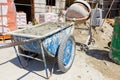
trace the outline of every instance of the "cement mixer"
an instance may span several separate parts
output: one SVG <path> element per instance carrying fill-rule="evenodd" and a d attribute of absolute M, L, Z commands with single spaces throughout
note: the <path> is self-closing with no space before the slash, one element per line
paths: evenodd
<path fill-rule="evenodd" d="M 77 24 L 78 24 L 77 26 L 79 26 L 79 24 L 84 23 L 85 22 L 90 18 L 91 12 L 91 8 L 89 4 L 85 1 L 81 0 L 76 0 L 66 11 L 65 18 L 66 16 L 66 21 L 71 21 Z M 88 51 L 89 49 L 89 47 L 87 47 L 91 44 L 94 44 L 95 42 L 96 41 L 92 38 L 92 34 L 91 29 L 92 29 L 90 25 L 88 28 L 88 36 L 85 43 L 81 43 L 80 46 L 80 50 Z"/>
<path fill-rule="evenodd" d="M 66 20 L 68 20 L 78 22 L 84 22 L 88 19 L 89 19 L 91 11 L 91 7 L 90 6 L 86 1 L 80 0 L 76 0 L 66 11 L 66 15 L 65 13 Z"/>

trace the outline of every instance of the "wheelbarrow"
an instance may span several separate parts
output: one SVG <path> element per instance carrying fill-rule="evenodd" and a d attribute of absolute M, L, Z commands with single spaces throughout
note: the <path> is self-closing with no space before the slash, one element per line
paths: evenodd
<path fill-rule="evenodd" d="M 74 26 L 73 26 L 74 24 L 73 23 L 69 23 L 65 22 L 64 23 L 54 22 L 47 22 L 45 23 L 39 24 L 32 27 L 27 27 L 23 29 L 17 30 L 9 33 L 7 33 L 11 35 L 11 37 L 12 43 L 7 43 L 3 45 L 0 45 L 0 48 L 2 48 L 14 46 L 15 51 L 20 64 L 22 65 L 22 63 L 20 57 L 21 56 L 34 59 L 39 61 L 43 61 L 47 78 L 49 77 L 48 74 L 48 69 L 46 61 L 46 55 L 48 55 L 53 58 L 57 57 L 57 61 L 59 70 L 62 72 L 67 72 L 69 70 L 73 63 L 75 54 L 76 47 L 75 44 L 75 40 L 72 34 L 73 34 Z M 42 59 L 38 58 L 34 58 L 36 57 L 30 55 L 30 54 L 27 54 L 27 52 L 31 52 L 31 54 L 41 54 L 42 55 Z M 17 50 L 15 46 L 18 46 L 18 50 Z"/>

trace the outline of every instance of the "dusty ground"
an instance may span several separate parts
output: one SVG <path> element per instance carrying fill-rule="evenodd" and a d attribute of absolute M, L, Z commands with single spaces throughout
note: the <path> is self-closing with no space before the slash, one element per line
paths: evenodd
<path fill-rule="evenodd" d="M 120 79 L 120 65 L 115 64 L 109 57 L 110 49 L 108 45 L 108 44 L 111 40 L 112 37 L 113 27 L 108 24 L 109 23 L 103 23 L 105 24 L 101 27 L 99 28 L 98 26 L 96 29 L 92 29 L 92 36 L 94 37 L 91 37 L 95 40 L 95 44 L 93 44 L 89 45 L 89 49 L 90 48 L 88 52 L 84 54 L 86 55 L 83 56 L 86 56 L 86 61 L 88 65 L 89 63 L 89 66 L 91 66 L 102 74 L 102 76 L 107 77 L 104 79 L 107 80 L 106 78 L 108 78 L 108 80 L 118 80 Z M 87 32 L 87 30 L 86 32 L 84 28 L 84 30 L 85 31 L 81 31 L 78 29 L 81 29 L 81 26 L 85 28 L 88 28 L 83 24 L 79 26 L 76 27 L 75 31 L 76 41 L 79 42 L 77 43 L 82 42 L 81 39 L 82 37 L 84 40 L 83 35 L 88 33 Z M 80 34 L 79 37 L 78 38 L 78 33 L 79 35 L 81 32 L 81 36 Z M 91 80 L 95 80 L 97 79 L 93 79 Z M 97 76 L 96 73 L 95 76 Z"/>
<path fill-rule="evenodd" d="M 88 30 L 86 30 L 87 28 L 85 25 L 81 24 L 75 28 L 74 34 L 76 41 L 76 54 L 74 62 L 71 68 L 68 72 L 64 73 L 60 73 L 56 65 L 52 75 L 49 80 L 119 80 L 120 78 L 120 65 L 115 64 L 108 56 L 109 52 L 108 42 L 111 41 L 112 29 L 112 27 L 107 24 L 104 26 L 102 31 L 100 31 L 98 27 L 96 30 L 92 30 L 93 34 L 93 39 L 95 40 L 95 44 L 91 45 L 89 45 L 89 50 L 86 54 L 84 51 L 80 51 L 79 43 L 84 43 L 86 42 Z M 3 80 L 41 80 L 46 80 L 45 72 L 44 69 L 43 64 L 44 63 L 33 60 L 30 61 L 28 65 L 25 69 L 19 67 L 19 63 L 18 62 L 13 48 L 8 48 L 4 49 L 1 49 L 0 52 L 0 79 Z M 48 67 L 51 69 L 52 61 L 49 61 Z"/>

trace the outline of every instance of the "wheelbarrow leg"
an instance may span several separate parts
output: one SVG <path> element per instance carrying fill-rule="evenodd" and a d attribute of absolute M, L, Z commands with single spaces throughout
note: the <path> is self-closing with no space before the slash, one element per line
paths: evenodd
<path fill-rule="evenodd" d="M 48 72 L 46 60 L 44 52 L 42 43 L 40 43 L 41 50 L 42 52 L 42 56 L 44 64 L 46 75 L 47 78 L 50 78 L 48 76 Z"/>
<path fill-rule="evenodd" d="M 13 46 L 14 49 L 19 63 L 22 68 L 24 68 L 24 67 L 20 58 L 18 52 L 16 48 L 16 46 Z M 11 42 L 14 42 L 14 39 L 13 41 L 11 37 Z"/>
<path fill-rule="evenodd" d="M 12 47 L 14 48 L 18 61 L 22 68 L 24 68 L 24 67 L 20 58 L 17 50 L 15 46 Z"/>

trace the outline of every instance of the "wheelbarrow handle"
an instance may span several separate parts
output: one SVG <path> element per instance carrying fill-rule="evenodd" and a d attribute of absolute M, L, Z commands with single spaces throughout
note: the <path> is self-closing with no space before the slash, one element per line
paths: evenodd
<path fill-rule="evenodd" d="M 15 42 L 13 41 L 9 43 L 0 43 L 0 49 L 5 48 L 16 46 L 28 43 L 35 41 L 39 40 L 37 39 L 39 38 L 33 38 L 35 39 L 26 40 L 19 42 Z"/>

